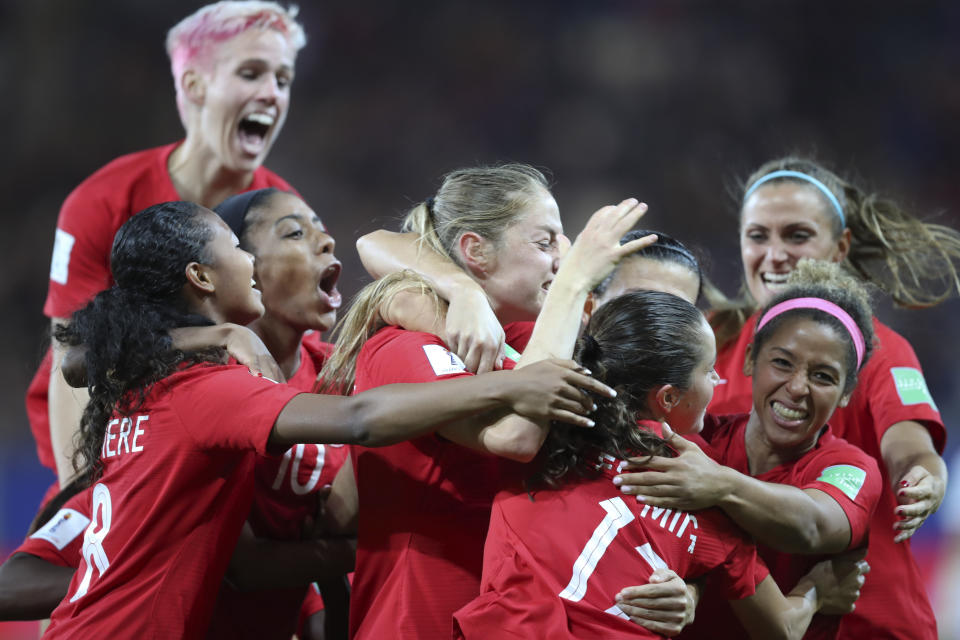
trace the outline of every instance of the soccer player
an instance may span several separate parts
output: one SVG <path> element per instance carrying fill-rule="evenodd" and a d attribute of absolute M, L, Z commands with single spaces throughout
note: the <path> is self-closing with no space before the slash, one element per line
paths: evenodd
<path fill-rule="evenodd" d="M 110 257 L 115 284 L 74 315 L 69 326 L 58 331 L 58 340 L 87 346 L 85 365 L 92 396 L 84 415 L 77 457 L 81 474 L 93 477 L 91 521 L 85 532 L 80 565 L 64 601 L 53 613 L 48 637 L 143 635 L 199 637 L 205 634 L 214 597 L 252 499 L 253 452 L 280 451 L 299 442 L 386 444 L 425 433 L 448 421 L 503 407 L 538 420 L 559 418 L 586 425 L 590 421 L 572 412 L 590 409 L 583 390 L 606 393 L 608 388 L 575 371 L 572 363 L 543 362 L 528 371 L 507 372 L 435 385 L 405 385 L 343 399 L 306 393 L 250 374 L 244 366 L 222 366 L 222 350 L 181 351 L 172 346 L 168 333 L 171 328 L 227 322 L 246 324 L 264 312 L 253 278 L 253 260 L 222 220 L 210 211 L 193 203 L 173 202 L 151 207 L 127 221 L 118 233 Z"/>
<path fill-rule="evenodd" d="M 211 207 L 237 192 L 268 187 L 290 190 L 286 181 L 262 166 L 286 119 L 297 52 L 305 45 L 305 35 L 293 12 L 273 2 L 227 0 L 202 7 L 169 30 L 166 46 L 171 62 L 178 111 L 185 130 L 184 140 L 117 158 L 87 178 L 68 196 L 59 214 L 51 264 L 49 288 L 44 310 L 54 327 L 64 324 L 71 314 L 112 283 L 109 265 L 110 247 L 116 232 L 131 215 L 155 203 L 185 199 Z M 86 400 L 86 392 L 70 390 L 58 370 L 63 353 L 55 340 L 27 391 L 27 410 L 41 463 L 55 471 L 62 487 L 74 473 L 70 462 L 74 438 Z M 58 490 L 53 486 L 48 497 Z"/>
<path fill-rule="evenodd" d="M 693 442 L 677 441 L 677 458 L 654 458 L 634 463 L 647 469 L 639 473 L 619 475 L 614 481 L 649 507 L 693 510 L 717 505 L 755 539 L 776 583 L 789 590 L 810 567 L 825 556 L 865 546 L 869 524 L 883 487 L 877 463 L 869 454 L 833 435 L 827 421 L 838 406 L 846 405 L 857 384 L 858 374 L 871 355 L 873 338 L 870 309 L 864 289 L 832 263 L 807 261 L 798 265 L 789 288 L 771 301 L 761 312 L 745 373 L 753 378 L 753 406 L 750 413 L 713 417 L 702 432 L 714 453 L 708 458 Z M 716 603 L 708 586 L 692 628 L 683 634 L 690 637 L 717 637 L 718 629 L 727 629 L 725 637 L 742 637 L 734 620 L 724 620 L 725 607 Z M 817 616 L 806 638 L 834 638 L 841 621 L 834 617 Z"/>
<path fill-rule="evenodd" d="M 689 579 L 709 579 L 708 589 L 728 601 L 753 638 L 800 637 L 814 613 L 838 593 L 827 562 L 816 567 L 785 598 L 758 558 L 751 540 L 717 509 L 692 512 L 651 507 L 623 496 L 610 481 L 629 456 L 672 455 L 670 442 L 664 440 L 660 420 L 671 424 L 681 433 L 696 433 L 703 425 L 704 413 L 718 379 L 713 369 L 716 350 L 712 331 L 698 310 L 679 297 L 656 291 L 635 291 L 614 299 L 598 309 L 578 343 L 577 358 L 618 391 L 616 398 L 598 400 L 595 429 L 576 432 L 558 426 L 549 435 L 527 481 L 497 494 L 485 547 L 482 594 L 455 614 L 459 638 L 647 638 L 662 637 L 627 621 L 616 596 L 622 585 L 638 581 L 664 566 Z M 854 570 L 847 585 L 853 596 L 861 579 Z"/>
<path fill-rule="evenodd" d="M 719 341 L 718 372 L 725 383 L 718 387 L 710 411 L 716 413 L 747 412 L 751 405 L 751 385 L 743 370 L 759 310 L 782 290 L 800 258 L 841 262 L 859 277 L 886 293 L 899 305 L 914 308 L 932 306 L 957 293 L 960 232 L 943 226 L 922 222 L 885 198 L 867 193 L 818 163 L 789 156 L 763 164 L 744 184 L 739 229 L 747 301 L 732 311 L 717 312 L 710 317 Z M 871 527 L 868 561 L 875 568 L 854 613 L 843 618 L 840 637 L 848 640 L 878 636 L 932 640 L 937 637 L 936 622 L 907 540 L 943 500 L 948 475 L 941 456 L 947 434 L 912 347 L 904 338 L 876 319 L 872 323 L 878 340 L 877 351 L 860 374 L 860 382 L 847 407 L 840 407 L 830 421 L 835 434 L 867 452 L 879 462 L 884 476 L 884 490 Z"/>

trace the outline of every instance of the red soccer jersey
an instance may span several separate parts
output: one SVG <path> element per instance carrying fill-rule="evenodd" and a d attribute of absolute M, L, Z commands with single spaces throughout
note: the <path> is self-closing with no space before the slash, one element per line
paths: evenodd
<path fill-rule="evenodd" d="M 717 597 L 733 600 L 753 595 L 756 587 L 768 574 L 749 539 L 720 510 L 712 509 L 692 513 L 649 507 L 621 494 L 611 481 L 623 464 L 609 457 L 603 461 L 603 474 L 596 479 L 572 483 L 558 490 L 539 491 L 531 495 L 520 489 L 502 490 L 495 499 L 485 548 L 481 595 L 455 614 L 455 636 L 469 639 L 502 638 L 570 638 L 657 638 L 662 637 L 629 621 L 615 603 L 614 596 L 625 586 L 645 583 L 656 568 L 670 568 L 689 581 L 712 575 Z"/>
<path fill-rule="evenodd" d="M 814 448 L 792 463 L 782 465 L 755 477 L 763 481 L 822 491 L 835 500 L 847 516 L 851 530 L 850 550 L 866 544 L 869 526 L 882 489 L 882 480 L 876 461 L 860 449 L 833 435 L 828 427 L 820 436 Z M 717 461 L 746 475 L 750 475 L 745 443 L 745 432 L 749 415 L 709 416 L 704 431 Z M 695 622 L 684 634 L 684 638 L 717 638 L 717 629 L 729 629 L 728 639 L 746 637 L 746 633 L 724 604 L 717 601 L 708 586 L 699 606 Z M 758 551 L 782 591 L 789 592 L 814 564 L 827 557 L 782 553 L 758 543 Z M 804 637 L 810 639 L 835 638 L 840 620 L 838 616 L 815 615 Z M 872 579 L 872 572 L 866 580 Z"/>
<path fill-rule="evenodd" d="M 59 214 L 51 263 L 48 293 L 43 312 L 49 317 L 69 318 L 71 314 L 113 283 L 109 264 L 111 247 L 117 230 L 134 214 L 154 204 L 181 199 L 174 186 L 168 170 L 169 156 L 180 142 L 122 156 L 109 163 L 80 183 L 66 199 Z M 41 464 L 56 471 L 50 442 L 47 392 L 51 369 L 51 359 L 48 351 L 29 387 L 26 398 L 26 407 Z M 272 187 L 292 192 L 292 186 L 265 167 L 260 167 L 254 173 L 248 190 Z"/>
<path fill-rule="evenodd" d="M 66 501 L 61 509 L 45 524 L 32 534 L 16 549 L 14 553 L 27 553 L 59 566 L 76 568 L 80 558 L 84 531 L 90 522 L 90 505 L 92 490 L 88 489 L 77 494 Z"/>
<path fill-rule="evenodd" d="M 255 535 L 262 538 L 292 540 L 300 539 L 305 519 L 317 512 L 317 492 L 330 485 L 349 454 L 349 448 L 343 445 L 310 444 L 294 445 L 281 456 L 258 455 L 255 466 L 255 487 L 252 506 L 248 519 Z M 263 640 L 270 638 L 289 639 L 295 632 L 301 607 L 306 600 L 314 611 L 322 609 L 322 599 L 306 587 L 240 592 L 224 583 L 218 595 L 208 638 L 252 639 Z M 313 333 L 302 339 L 300 367 L 287 383 L 299 391 L 310 392 L 322 367 L 332 348 L 330 344 L 321 342 L 319 333 Z"/>
<path fill-rule="evenodd" d="M 276 417 L 298 390 L 251 376 L 244 366 L 195 365 L 177 372 L 155 385 L 142 407 L 126 419 L 118 416 L 108 423 L 101 455 L 105 472 L 92 489 L 92 520 L 85 533 L 81 561 L 64 601 L 54 612 L 46 638 L 79 637 L 198 638 L 206 633 L 215 596 L 252 499 L 254 451 L 263 453 Z"/>
<path fill-rule="evenodd" d="M 924 425 L 930 433 L 937 451 L 942 453 L 947 438 L 943 421 L 927 388 L 920 365 L 912 348 L 904 338 L 874 318 L 873 325 L 877 339 L 873 355 L 860 373 L 857 387 L 847 407 L 837 409 L 830 420 L 833 432 L 878 460 L 883 479 L 881 497 L 871 523 L 867 561 L 871 569 L 854 612 L 843 617 L 839 638 L 854 640 L 867 637 L 898 638 L 902 640 L 937 640 L 936 623 L 919 570 L 910 550 L 910 542 L 894 543 L 894 531 L 896 500 L 886 466 L 882 462 L 880 442 L 887 429 L 900 421 L 915 421 Z M 757 318 L 756 314 L 747 321 L 737 340 L 730 343 L 719 351 L 716 371 L 725 383 L 717 387 L 709 411 L 716 414 L 749 412 L 752 405 L 751 379 L 742 374 L 746 347 L 752 340 Z"/>
<path fill-rule="evenodd" d="M 403 443 L 378 449 L 353 447 L 360 503 L 357 566 L 351 598 L 351 637 L 376 640 L 393 637 L 431 639 L 450 636 L 453 612 L 479 594 L 483 548 L 493 497 L 506 481 L 522 472 L 522 465 L 466 449 L 434 434 Z M 391 383 L 431 381 L 469 375 L 460 360 L 434 335 L 386 327 L 366 342 L 357 361 L 356 392 Z M 507 341 L 517 352 L 526 346 L 533 323 L 506 326 Z M 504 368 L 512 368 L 516 363 L 508 358 Z"/>

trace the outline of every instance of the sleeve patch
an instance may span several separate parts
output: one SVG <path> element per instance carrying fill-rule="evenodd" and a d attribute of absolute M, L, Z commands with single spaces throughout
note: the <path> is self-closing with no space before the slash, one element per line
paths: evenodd
<path fill-rule="evenodd" d="M 441 345 L 432 344 L 428 345 L 423 345 L 423 349 L 436 375 L 438 376 L 462 373 L 467 371 L 465 365 L 459 357 Z"/>
<path fill-rule="evenodd" d="M 909 367 L 892 367 L 890 371 L 902 404 L 906 406 L 927 403 L 935 410 L 938 410 L 925 382 L 922 372 L 917 369 Z"/>
<path fill-rule="evenodd" d="M 50 270 L 50 279 L 62 285 L 66 285 L 68 278 L 70 257 L 75 241 L 74 236 L 58 228 L 55 230 L 55 239 Z"/>
<path fill-rule="evenodd" d="M 834 486 L 839 489 L 851 500 L 855 500 L 866 479 L 866 471 L 855 466 L 849 465 L 835 465 L 823 469 L 817 481 L 826 483 Z"/>
<path fill-rule="evenodd" d="M 72 541 L 83 532 L 90 522 L 89 518 L 79 512 L 68 508 L 61 510 L 42 527 L 29 537 L 45 540 L 61 551 Z"/>

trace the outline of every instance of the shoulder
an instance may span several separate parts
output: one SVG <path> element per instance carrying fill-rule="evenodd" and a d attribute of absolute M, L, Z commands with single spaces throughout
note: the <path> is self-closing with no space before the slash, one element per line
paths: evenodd
<path fill-rule="evenodd" d="M 158 162 L 166 158 L 177 143 L 171 144 L 140 151 L 121 156 L 111 161 L 92 174 L 77 186 L 74 192 L 100 188 L 108 185 L 116 188 L 118 180 L 132 182 L 147 173 L 154 173 Z"/>
<path fill-rule="evenodd" d="M 426 382 L 441 377 L 453 375 L 470 375 L 460 358 L 451 352 L 440 338 L 432 334 L 405 330 L 392 326 L 380 330 L 364 344 L 357 362 L 357 388 L 367 388 L 393 382 Z"/>

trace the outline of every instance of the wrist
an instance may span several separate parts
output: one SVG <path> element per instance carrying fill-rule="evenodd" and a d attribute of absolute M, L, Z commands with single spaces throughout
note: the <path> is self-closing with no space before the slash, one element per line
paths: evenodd
<path fill-rule="evenodd" d="M 452 301 L 456 298 L 471 297 L 482 297 L 485 302 L 489 303 L 485 292 L 478 282 L 462 271 L 458 269 L 456 271 L 444 275 L 444 277 L 433 281 L 439 295 L 448 301 Z"/>

